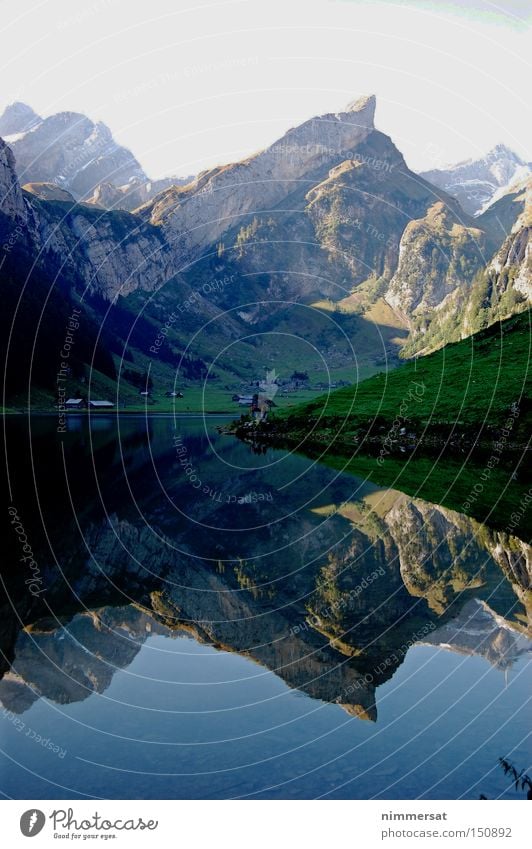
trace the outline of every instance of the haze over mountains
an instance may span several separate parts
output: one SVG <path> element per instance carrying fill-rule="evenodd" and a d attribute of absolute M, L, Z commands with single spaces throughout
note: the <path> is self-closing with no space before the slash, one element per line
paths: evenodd
<path fill-rule="evenodd" d="M 84 297 L 89 321 L 102 328 L 100 343 L 108 353 L 110 377 L 124 351 L 140 373 L 153 358 L 153 342 L 163 325 L 168 324 L 156 361 L 173 367 L 183 354 L 201 359 L 205 372 L 229 342 L 238 342 L 241 355 L 217 364 L 221 378 L 231 381 L 271 361 L 276 353 L 266 334 L 289 337 L 279 355 L 285 365 L 304 363 L 313 369 L 308 344 L 336 369 L 352 366 L 354 345 L 358 364 L 370 368 L 396 357 L 403 345 L 406 353 L 430 350 L 528 306 L 531 295 L 530 248 L 530 167 L 501 144 L 483 160 L 420 176 L 411 171 L 391 139 L 374 127 L 375 97 L 363 97 L 341 112 L 315 117 L 294 128 L 269 147 L 243 161 L 206 170 L 181 186 L 170 180 L 151 183 L 132 153 L 116 144 L 108 128 L 76 113 L 63 113 L 42 119 L 24 104 L 13 104 L 0 119 L 0 189 L 3 242 L 8 246 L 3 273 L 9 273 L 13 303 L 19 295 L 21 267 L 35 263 L 61 298 Z"/>

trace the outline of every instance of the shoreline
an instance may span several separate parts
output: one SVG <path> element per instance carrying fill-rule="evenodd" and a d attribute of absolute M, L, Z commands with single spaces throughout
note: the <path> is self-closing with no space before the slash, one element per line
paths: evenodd
<path fill-rule="evenodd" d="M 196 418 L 211 417 L 226 417 L 234 415 L 234 410 L 230 411 L 209 411 L 205 412 L 199 411 L 147 411 L 107 410 L 93 410 L 89 411 L 66 411 L 64 415 L 69 418 L 79 418 L 88 419 L 93 416 L 102 417 L 120 417 L 155 418 L 192 417 Z M 57 413 L 46 411 L 2 411 L 2 417 L 30 417 L 57 418 Z"/>
<path fill-rule="evenodd" d="M 282 419 L 274 419 L 254 427 L 248 422 L 242 424 L 234 420 L 225 433 L 247 442 L 255 442 L 274 448 L 297 447 L 305 453 L 320 450 L 324 453 L 333 453 L 350 459 L 358 453 L 370 454 L 377 453 L 382 460 L 389 456 L 406 459 L 414 455 L 445 451 L 451 454 L 474 456 L 489 451 L 519 452 L 524 453 L 531 450 L 530 439 L 511 441 L 502 426 L 480 422 L 473 424 L 460 422 L 431 424 L 411 423 L 408 434 L 394 432 L 393 423 L 380 424 L 382 420 L 376 421 L 357 422 L 354 431 L 350 431 L 340 419 L 340 425 L 336 433 L 331 426 L 312 429 L 314 422 L 308 421 L 305 428 L 298 419 L 288 428 L 290 417 Z"/>

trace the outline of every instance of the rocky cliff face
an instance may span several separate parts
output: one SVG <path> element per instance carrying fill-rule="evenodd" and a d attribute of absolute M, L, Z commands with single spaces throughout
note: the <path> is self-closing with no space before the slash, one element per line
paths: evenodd
<path fill-rule="evenodd" d="M 27 221 L 29 214 L 29 206 L 25 201 L 16 176 L 15 169 L 15 159 L 12 152 L 0 137 L 0 211 L 13 221 L 14 224 Z"/>
<path fill-rule="evenodd" d="M 37 243 L 40 249 L 66 261 L 80 282 L 92 292 L 97 293 L 110 301 L 140 289 L 149 292 L 161 285 L 175 273 L 172 254 L 160 231 L 126 212 L 101 212 L 93 207 L 81 204 L 53 204 L 35 201 L 32 206 L 37 230 Z"/>
<path fill-rule="evenodd" d="M 98 184 L 93 193 L 85 202 L 104 209 L 122 209 L 133 212 L 159 194 L 173 186 L 179 186 L 186 185 L 194 180 L 192 175 L 188 177 L 172 177 L 155 180 L 132 177 L 126 184 L 118 185 L 109 181 Z"/>
<path fill-rule="evenodd" d="M 465 211 L 471 215 L 478 215 L 508 190 L 515 181 L 523 178 L 531 172 L 531 164 L 525 162 L 507 146 L 499 143 L 481 159 L 470 159 L 444 169 L 436 169 L 425 172 L 421 175 L 433 184 L 443 189 L 457 199 Z"/>
<path fill-rule="evenodd" d="M 492 272 L 496 275 L 498 287 L 501 295 L 511 287 L 528 301 L 532 301 L 532 251 L 531 242 L 532 220 L 532 179 L 528 179 L 522 189 L 515 197 L 515 203 L 522 203 L 522 210 L 513 225 L 511 231 L 488 265 L 488 273 Z"/>
<path fill-rule="evenodd" d="M 259 210 L 272 210 L 289 197 L 305 180 L 309 189 L 314 177 L 347 157 L 372 132 L 375 107 L 375 97 L 361 99 L 350 105 L 345 112 L 316 117 L 289 131 L 269 148 L 241 162 L 205 171 L 186 187 L 166 191 L 144 208 L 141 213 L 154 224 L 162 227 L 168 239 L 175 243 L 184 256 L 197 254 L 218 241 L 225 232 L 240 225 L 248 216 Z"/>
<path fill-rule="evenodd" d="M 458 262 L 468 261 L 468 274 L 458 275 L 434 314 L 423 305 L 408 312 L 410 293 L 416 291 L 416 277 L 418 269 L 414 263 L 414 273 L 402 281 L 398 281 L 399 291 L 396 293 L 396 277 L 392 281 L 390 299 L 400 308 L 401 301 L 393 301 L 397 295 L 405 300 L 410 322 L 411 336 L 406 348 L 407 352 L 427 352 L 447 342 L 459 340 L 513 314 L 529 307 L 532 301 L 532 264 L 530 243 L 532 179 L 528 177 L 492 205 L 485 213 L 474 220 L 481 230 L 474 237 L 478 250 L 474 250 L 471 240 L 459 251 Z M 408 266 L 412 251 L 404 264 Z M 468 228 L 471 235 L 475 233 L 474 229 Z"/>
<path fill-rule="evenodd" d="M 10 148 L 0 138 L 0 211 L 10 219 L 14 229 L 19 224 L 24 226 L 20 236 L 29 241 L 40 262 L 46 264 L 51 257 L 54 264 L 66 264 L 80 284 L 110 300 L 138 289 L 150 291 L 167 280 L 174 272 L 171 255 L 160 230 L 125 212 L 101 212 L 93 207 L 75 203 L 72 196 L 54 183 L 29 183 L 26 193 L 21 189 L 16 176 L 16 160 Z"/>
<path fill-rule="evenodd" d="M 483 231 L 475 227 L 468 217 L 439 201 L 431 206 L 423 218 L 408 223 L 401 238 L 398 264 L 385 295 L 387 301 L 409 320 L 419 315 L 427 314 L 445 304 L 446 299 L 459 287 L 470 282 L 475 274 L 486 263 L 486 239 Z"/>

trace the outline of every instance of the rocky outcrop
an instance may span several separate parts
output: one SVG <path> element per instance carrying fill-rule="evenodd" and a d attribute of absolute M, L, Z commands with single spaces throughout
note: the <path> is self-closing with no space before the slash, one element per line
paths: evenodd
<path fill-rule="evenodd" d="M 412 221 L 407 225 L 401 238 L 398 267 L 391 280 L 385 295 L 387 302 L 410 320 L 414 317 L 429 313 L 443 305 L 448 297 L 464 284 L 469 284 L 475 274 L 486 262 L 486 243 L 485 234 L 457 209 L 453 209 L 439 201 L 431 206 L 423 218 Z"/>
<path fill-rule="evenodd" d="M 116 185 L 108 181 L 100 184 L 96 187 L 91 197 L 87 199 L 87 203 L 106 209 L 123 209 L 129 211 L 135 210 L 170 187 L 186 185 L 194 180 L 193 175 L 186 177 L 172 177 L 155 180 L 132 177 L 125 185 Z"/>
<path fill-rule="evenodd" d="M 76 201 L 72 194 L 64 189 L 61 188 L 54 183 L 27 183 L 21 188 L 27 192 L 42 200 L 67 202 L 73 205 L 77 202 Z"/>
<path fill-rule="evenodd" d="M 70 265 L 79 281 L 88 287 L 89 291 L 97 293 L 109 301 L 138 290 L 151 291 L 166 282 L 175 272 L 172 254 L 160 231 L 126 212 L 102 212 L 85 205 L 67 205 L 34 204 L 38 233 L 38 242 L 41 249 L 65 260 Z"/>
<path fill-rule="evenodd" d="M 516 197 L 514 202 L 518 203 L 521 199 L 522 210 L 513 225 L 511 231 L 488 265 L 488 273 L 493 271 L 496 276 L 500 296 L 511 287 L 528 301 L 532 301 L 532 251 L 531 242 L 532 220 L 532 179 L 528 179 L 521 192 Z"/>
<path fill-rule="evenodd" d="M 15 159 L 13 153 L 0 137 L 0 211 L 13 220 L 13 224 L 27 222 L 29 215 L 29 209 L 24 199 L 23 194 L 17 179 L 15 171 Z"/>

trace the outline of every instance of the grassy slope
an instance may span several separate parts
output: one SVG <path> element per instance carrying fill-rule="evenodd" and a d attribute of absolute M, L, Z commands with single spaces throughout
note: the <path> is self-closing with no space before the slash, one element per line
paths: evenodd
<path fill-rule="evenodd" d="M 457 343 L 451 344 L 432 354 L 412 361 L 388 374 L 378 374 L 355 386 L 340 389 L 293 410 L 290 414 L 290 421 L 295 426 L 311 418 L 346 420 L 348 430 L 379 420 L 391 424 L 401 410 L 413 427 L 422 428 L 433 425 L 477 426 L 482 423 L 498 426 L 506 419 L 509 408 L 516 401 L 523 407 L 521 399 L 530 395 L 531 312 L 527 311 Z"/>
<path fill-rule="evenodd" d="M 468 515 L 523 538 L 528 538 L 532 529 L 531 511 L 525 498 L 530 488 L 522 450 L 507 451 L 513 443 L 529 440 L 531 419 L 530 388 L 530 316 L 529 312 L 509 319 L 467 339 L 397 369 L 392 374 L 375 376 L 354 387 L 339 390 L 289 412 L 280 412 L 274 417 L 278 429 L 289 444 L 335 468 L 365 477 L 382 486 L 389 486 Z M 417 447 L 413 453 L 400 454 L 397 448 L 384 455 L 378 453 L 382 441 L 372 448 L 373 456 L 367 453 L 362 435 L 370 431 L 382 437 L 398 435 L 398 428 L 393 423 L 414 382 L 425 387 L 419 401 L 410 401 L 404 415 L 408 415 L 407 430 L 428 436 L 436 432 L 441 438 L 429 456 Z M 465 431 L 474 438 L 480 433 L 484 423 L 487 427 L 486 433 L 492 441 L 502 437 L 505 445 L 498 451 L 496 442 L 479 454 L 471 455 L 471 444 L 450 455 L 445 440 Z M 501 434 L 510 406 L 517 402 L 520 411 L 507 436 Z"/>

